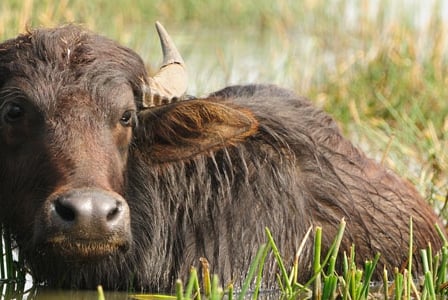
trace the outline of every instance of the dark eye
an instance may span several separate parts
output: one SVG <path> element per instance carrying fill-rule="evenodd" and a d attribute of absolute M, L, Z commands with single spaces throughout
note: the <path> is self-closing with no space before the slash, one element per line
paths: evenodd
<path fill-rule="evenodd" d="M 8 123 L 12 123 L 17 122 L 24 116 L 25 111 L 23 107 L 16 103 L 10 103 L 9 105 L 8 103 L 4 109 L 3 116 L 3 120 Z"/>
<path fill-rule="evenodd" d="M 131 110 L 129 110 L 124 112 L 120 119 L 120 122 L 122 126 L 129 127 L 134 125 L 135 115 L 135 111 Z"/>

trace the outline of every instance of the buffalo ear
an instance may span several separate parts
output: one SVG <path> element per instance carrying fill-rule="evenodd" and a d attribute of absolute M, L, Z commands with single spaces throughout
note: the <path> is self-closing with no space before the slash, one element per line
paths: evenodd
<path fill-rule="evenodd" d="M 199 154 L 208 152 L 239 143 L 256 132 L 258 127 L 258 122 L 251 112 L 245 109 L 235 107 L 223 102 L 213 102 L 206 99 L 201 100 L 189 100 L 151 109 L 144 110 L 139 113 L 139 127 L 143 127 L 140 138 L 146 144 L 141 146 L 152 161 L 157 162 L 165 162 L 189 159 Z"/>

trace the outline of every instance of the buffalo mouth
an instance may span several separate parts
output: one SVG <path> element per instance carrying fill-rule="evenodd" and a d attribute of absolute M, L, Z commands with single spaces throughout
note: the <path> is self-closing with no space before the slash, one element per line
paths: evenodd
<path fill-rule="evenodd" d="M 63 262 L 83 262 L 98 261 L 124 253 L 129 249 L 132 239 L 130 224 L 130 212 L 126 201 L 123 197 L 116 193 L 93 188 L 77 188 L 50 195 L 46 200 L 35 220 L 31 246 L 31 250 L 45 260 L 51 258 Z"/>
<path fill-rule="evenodd" d="M 103 260 L 128 251 L 130 247 L 128 242 L 124 240 L 110 239 L 93 240 L 91 239 L 70 239 L 63 237 L 55 237 L 46 241 L 45 243 L 38 247 L 41 254 L 47 256 L 51 256 L 69 262 L 91 262 Z"/>

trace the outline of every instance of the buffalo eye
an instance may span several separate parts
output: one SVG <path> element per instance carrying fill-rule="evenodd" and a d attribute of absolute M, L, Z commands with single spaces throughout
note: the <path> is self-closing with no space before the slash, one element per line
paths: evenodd
<path fill-rule="evenodd" d="M 3 120 L 7 123 L 14 123 L 20 121 L 24 115 L 25 111 L 23 107 L 16 103 L 9 103 L 11 104 L 7 104 L 4 110 L 3 116 Z"/>
<path fill-rule="evenodd" d="M 135 111 L 131 110 L 126 110 L 122 115 L 120 119 L 120 122 L 122 126 L 127 127 L 133 126 L 135 122 Z"/>

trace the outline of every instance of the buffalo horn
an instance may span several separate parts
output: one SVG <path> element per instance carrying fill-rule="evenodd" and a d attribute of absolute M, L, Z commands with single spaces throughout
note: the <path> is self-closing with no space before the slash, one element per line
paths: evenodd
<path fill-rule="evenodd" d="M 143 103 L 143 107 L 152 107 L 177 101 L 185 94 L 187 87 L 187 74 L 184 62 L 173 42 L 163 26 L 158 22 L 156 22 L 156 27 L 160 40 L 163 53 L 163 61 L 159 71 L 154 76 L 149 78 L 149 84 L 144 88 Z"/>

